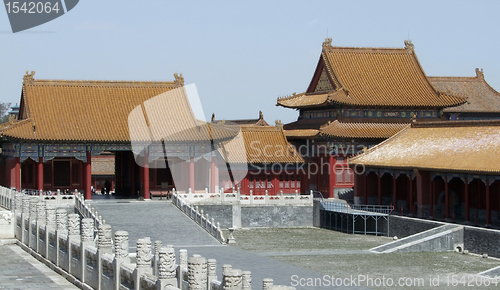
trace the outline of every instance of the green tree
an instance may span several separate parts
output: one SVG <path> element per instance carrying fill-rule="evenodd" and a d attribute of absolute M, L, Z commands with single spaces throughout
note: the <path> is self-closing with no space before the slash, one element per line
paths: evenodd
<path fill-rule="evenodd" d="M 0 123 L 3 123 L 8 121 L 8 113 L 11 107 L 11 103 L 0 103 Z"/>

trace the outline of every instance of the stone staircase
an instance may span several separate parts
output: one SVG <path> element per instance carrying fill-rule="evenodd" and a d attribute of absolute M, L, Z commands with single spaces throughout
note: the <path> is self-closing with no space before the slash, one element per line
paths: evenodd
<path fill-rule="evenodd" d="M 460 251 L 464 249 L 464 241 L 463 236 L 464 233 L 463 226 L 450 224 L 441 226 L 422 232 L 370 249 L 371 252 L 378 253 L 410 252 L 432 252 L 453 251 L 458 249 Z"/>

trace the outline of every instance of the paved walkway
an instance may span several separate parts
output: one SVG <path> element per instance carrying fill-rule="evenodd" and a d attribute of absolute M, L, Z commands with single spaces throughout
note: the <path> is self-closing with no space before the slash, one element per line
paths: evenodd
<path fill-rule="evenodd" d="M 135 252 L 135 240 L 144 237 L 150 237 L 152 241 L 161 240 L 163 245 L 172 244 L 176 250 L 187 249 L 188 255 L 199 254 L 208 259 L 212 258 L 216 259 L 218 264 L 217 273 L 220 280 L 222 271 L 222 264 L 231 264 L 234 268 L 252 271 L 252 279 L 253 289 L 261 289 L 263 278 L 272 278 L 275 285 L 282 285 L 295 286 L 300 278 L 322 280 L 324 275 L 278 261 L 257 253 L 248 252 L 235 247 L 222 245 L 168 201 L 142 201 L 108 200 L 93 200 L 92 204 L 114 230 L 125 230 L 129 232 L 129 243 L 131 252 Z M 331 289 L 331 287 L 321 287 L 318 283 L 316 287 L 306 287 L 296 286 L 297 289 Z M 355 287 L 351 287 L 348 289 L 361 289 Z"/>
<path fill-rule="evenodd" d="M 27 253 L 18 246 L 14 244 L 0 244 L 0 289 L 79 289 L 68 281 L 63 277 L 59 275 Z"/>

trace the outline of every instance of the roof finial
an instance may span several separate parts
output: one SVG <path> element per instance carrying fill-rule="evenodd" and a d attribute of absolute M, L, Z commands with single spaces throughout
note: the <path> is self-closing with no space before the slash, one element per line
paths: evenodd
<path fill-rule="evenodd" d="M 332 40 L 332 38 L 327 38 L 329 37 L 325 38 L 325 40 L 322 45 L 323 47 L 330 46 L 331 46 Z"/>
<path fill-rule="evenodd" d="M 275 120 L 276 127 L 279 129 L 283 129 L 283 125 L 281 121 L 282 120 Z"/>
<path fill-rule="evenodd" d="M 213 113 L 211 117 L 211 122 L 214 122 L 215 120 L 215 113 Z"/>
<path fill-rule="evenodd" d="M 263 115 L 262 111 L 259 111 L 259 120 L 260 120 L 264 118 Z"/>
<path fill-rule="evenodd" d="M 405 40 L 404 42 L 406 51 L 409 52 L 413 52 L 414 50 L 414 46 L 412 42 L 410 41 L 412 40 Z"/>
<path fill-rule="evenodd" d="M 475 70 L 476 74 L 476 78 L 480 79 L 484 79 L 484 76 L 483 69 L 476 68 Z"/>
<path fill-rule="evenodd" d="M 175 73 L 174 72 L 174 76 L 175 80 L 174 81 L 177 86 L 184 86 L 184 78 L 182 77 L 182 73 L 179 74 Z"/>
<path fill-rule="evenodd" d="M 31 71 L 31 73 L 27 73 L 29 72 L 27 70 L 25 75 L 24 75 L 23 79 L 26 84 L 30 84 L 34 82 L 34 77 L 35 71 Z"/>

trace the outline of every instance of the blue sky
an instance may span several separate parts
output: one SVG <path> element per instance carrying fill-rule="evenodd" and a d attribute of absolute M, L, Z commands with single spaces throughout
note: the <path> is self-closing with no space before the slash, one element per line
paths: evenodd
<path fill-rule="evenodd" d="M 195 83 L 207 118 L 215 111 L 217 119 L 257 118 L 259 109 L 263 111 L 266 122 L 273 124 L 277 118 L 286 123 L 296 120 L 297 111 L 275 106 L 277 97 L 302 92 L 307 88 L 320 55 L 322 42 L 327 35 L 333 39 L 332 45 L 340 46 L 383 47 L 404 47 L 404 39 L 410 38 L 414 44 L 417 55 L 426 74 L 430 76 L 474 76 L 476 67 L 483 68 L 486 80 L 494 88 L 500 91 L 500 60 L 498 56 L 500 45 L 500 1 L 238 1 L 104 1 L 82 0 L 74 9 L 57 19 L 26 31 L 12 34 L 5 9 L 0 12 L 0 102 L 19 102 L 23 76 L 26 70 L 36 70 L 35 78 L 46 79 L 132 80 L 155 81 L 172 81 L 174 72 L 182 73 L 187 84 Z"/>

